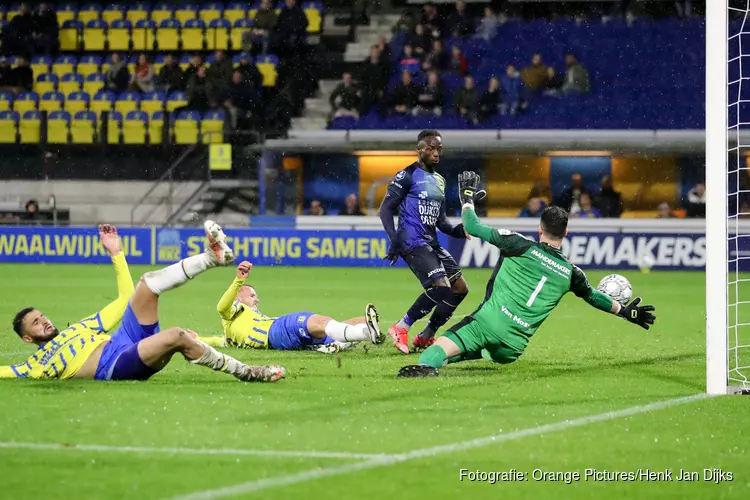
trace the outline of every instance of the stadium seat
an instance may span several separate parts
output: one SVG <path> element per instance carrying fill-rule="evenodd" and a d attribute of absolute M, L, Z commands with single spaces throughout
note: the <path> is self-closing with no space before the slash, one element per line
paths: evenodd
<path fill-rule="evenodd" d="M 201 5 L 199 12 L 198 17 L 202 20 L 207 24 L 214 20 L 222 18 L 223 5 L 222 3 L 214 2 L 208 2 Z"/>
<path fill-rule="evenodd" d="M 30 66 L 34 75 L 39 75 L 50 72 L 50 67 L 52 63 L 52 58 L 47 56 L 33 56 L 30 61 Z M 11 64 L 15 66 L 12 62 Z"/>
<path fill-rule="evenodd" d="M 230 42 L 233 50 L 243 50 L 243 38 L 251 36 L 252 26 L 253 22 L 248 19 L 240 19 L 235 22 L 230 32 Z"/>
<path fill-rule="evenodd" d="M 39 110 L 49 112 L 62 111 L 64 107 L 65 97 L 61 92 L 45 92 L 42 96 L 39 102 Z"/>
<path fill-rule="evenodd" d="M 41 139 L 41 116 L 38 111 L 32 110 L 21 113 L 21 118 L 18 125 L 18 129 L 21 143 L 28 144 L 32 144 L 39 143 Z"/>
<path fill-rule="evenodd" d="M 180 24 L 184 26 L 188 20 L 197 18 L 198 9 L 198 5 L 190 3 L 184 3 L 176 6 L 174 13 L 174 18 L 181 23 Z"/>
<path fill-rule="evenodd" d="M 80 111 L 85 111 L 89 109 L 90 96 L 87 92 L 78 91 L 77 92 L 73 92 L 67 95 L 65 103 L 65 110 L 69 112 L 74 114 Z"/>
<path fill-rule="evenodd" d="M 47 122 L 47 141 L 52 144 L 65 144 L 69 142 L 69 129 L 71 117 L 69 112 L 64 111 L 54 111 L 49 114 Z"/>
<path fill-rule="evenodd" d="M 134 74 L 138 59 L 138 55 L 134 54 L 127 58 L 127 64 L 128 72 L 131 76 L 132 75 Z"/>
<path fill-rule="evenodd" d="M 20 8 L 20 4 L 13 4 L 8 7 L 6 11 L 5 16 L 6 21 L 10 22 L 15 16 L 19 14 Z"/>
<path fill-rule="evenodd" d="M 95 112 L 98 116 L 103 112 L 109 112 L 114 108 L 115 96 L 113 92 L 105 90 L 99 90 L 94 96 L 90 103 L 90 109 Z"/>
<path fill-rule="evenodd" d="M 101 20 L 92 20 L 87 22 L 83 31 L 82 39 L 83 45 L 83 50 L 88 51 L 104 51 L 107 43 L 107 24 Z"/>
<path fill-rule="evenodd" d="M 255 3 L 249 5 L 247 12 L 247 18 L 250 20 L 254 20 L 260 7 L 260 3 L 259 2 L 255 2 Z M 278 9 L 276 9 L 277 15 L 278 13 Z"/>
<path fill-rule="evenodd" d="M 160 91 L 156 91 L 152 92 L 144 93 L 140 102 L 140 109 L 149 115 L 152 115 L 157 112 L 164 111 L 165 107 L 166 97 L 165 93 Z"/>
<path fill-rule="evenodd" d="M 198 112 L 190 111 L 184 111 L 179 114 L 174 121 L 174 138 L 176 144 L 194 144 L 198 143 L 199 137 L 198 137 L 200 129 L 199 125 L 200 115 Z"/>
<path fill-rule="evenodd" d="M 160 25 L 161 22 L 173 18 L 173 9 L 172 5 L 166 3 L 162 3 L 154 6 L 150 13 L 150 19 L 156 23 L 156 25 Z"/>
<path fill-rule="evenodd" d="M 37 111 L 38 107 L 39 95 L 35 92 L 22 92 L 17 94 L 13 102 L 13 110 L 17 112 L 23 116 L 24 113 L 28 111 Z"/>
<path fill-rule="evenodd" d="M 111 23 L 108 30 L 108 50 L 113 51 L 126 51 L 130 49 L 131 39 L 131 34 L 132 22 L 126 19 L 118 19 Z"/>
<path fill-rule="evenodd" d="M 149 144 L 163 144 L 164 126 L 164 112 L 159 111 L 151 115 L 150 119 L 148 122 L 148 126 Z"/>
<path fill-rule="evenodd" d="M 80 91 L 83 85 L 84 79 L 82 75 L 75 73 L 68 73 L 63 76 L 58 85 L 58 91 L 62 93 L 67 96 L 69 94 Z"/>
<path fill-rule="evenodd" d="M 136 92 L 124 92 L 120 94 L 115 102 L 115 111 L 116 111 L 124 115 L 131 111 L 138 110 L 140 103 L 140 93 Z"/>
<path fill-rule="evenodd" d="M 125 118 L 122 125 L 123 139 L 123 144 L 145 144 L 147 135 L 148 125 L 148 115 L 142 111 L 131 111 L 125 115 Z"/>
<path fill-rule="evenodd" d="M 56 58 L 52 64 L 51 68 L 51 72 L 56 74 L 59 78 L 66 74 L 75 72 L 75 67 L 77 62 L 75 56 L 67 55 L 61 55 Z"/>
<path fill-rule="evenodd" d="M 206 32 L 206 42 L 208 50 L 229 50 L 229 32 L 231 25 L 229 21 L 225 19 L 216 19 L 209 22 L 209 27 Z"/>
<path fill-rule="evenodd" d="M 278 57 L 272 55 L 259 56 L 256 62 L 257 67 L 263 77 L 263 87 L 275 87 L 277 78 Z"/>
<path fill-rule="evenodd" d="M 70 124 L 70 132 L 71 142 L 75 144 L 93 144 L 95 140 L 95 135 L 97 119 L 96 114 L 90 111 L 79 111 L 74 114 Z"/>
<path fill-rule="evenodd" d="M 245 19 L 247 14 L 247 3 L 234 2 L 227 5 L 223 13 L 223 19 L 227 20 L 232 26 L 236 21 L 241 19 Z"/>
<path fill-rule="evenodd" d="M 119 144 L 121 141 L 122 124 L 123 118 L 121 113 L 117 112 L 112 112 L 108 114 L 107 123 L 107 142 L 110 144 Z"/>
<path fill-rule="evenodd" d="M 19 116 L 17 112 L 5 110 L 0 112 L 0 143 L 16 143 L 17 139 Z"/>
<path fill-rule="evenodd" d="M 191 55 L 187 54 L 183 54 L 179 61 L 179 65 L 181 69 L 183 72 L 189 67 Z"/>
<path fill-rule="evenodd" d="M 85 79 L 83 86 L 83 91 L 91 95 L 94 95 L 101 90 L 104 86 L 106 79 L 105 75 L 100 73 L 94 73 L 88 75 Z"/>
<path fill-rule="evenodd" d="M 84 25 L 79 20 L 68 20 L 70 21 L 65 21 L 59 32 L 60 51 L 74 51 L 78 50 L 80 33 Z"/>
<path fill-rule="evenodd" d="M 156 38 L 156 43 L 159 51 L 174 51 L 178 50 L 180 42 L 180 37 L 179 33 L 180 29 L 180 25 L 179 21 L 173 19 L 169 19 L 161 22 L 155 34 Z"/>
<path fill-rule="evenodd" d="M 88 54 L 84 55 L 80 58 L 76 67 L 76 72 L 82 76 L 86 79 L 89 75 L 99 73 L 102 61 L 99 55 Z"/>
<path fill-rule="evenodd" d="M 90 21 L 95 20 L 99 20 L 101 16 L 101 8 L 100 4 L 96 3 L 88 3 L 82 5 L 78 13 L 78 21 L 85 25 Z"/>
<path fill-rule="evenodd" d="M 71 3 L 68 3 L 60 5 L 56 8 L 56 15 L 59 27 L 62 27 L 66 21 L 74 20 L 77 18 L 78 10 L 76 5 Z"/>
<path fill-rule="evenodd" d="M 12 92 L 0 91 L 0 111 L 7 111 L 12 110 L 14 96 Z"/>
<path fill-rule="evenodd" d="M 204 40 L 205 22 L 200 19 L 191 19 L 186 21 L 181 33 L 182 45 L 183 50 L 204 50 Z"/>
<path fill-rule="evenodd" d="M 154 21 L 146 19 L 137 21 L 135 26 L 132 31 L 131 37 L 132 41 L 132 46 L 134 51 L 150 51 L 154 50 L 155 34 L 156 25 Z"/>
<path fill-rule="evenodd" d="M 220 111 L 213 111 L 204 114 L 201 124 L 202 141 L 204 144 L 217 143 L 224 143 L 224 129 L 225 119 L 224 112 Z"/>
<path fill-rule="evenodd" d="M 101 18 L 107 25 L 111 25 L 115 21 L 124 19 L 125 6 L 118 4 L 110 4 L 102 10 L 101 14 Z"/>
<path fill-rule="evenodd" d="M 169 94 L 166 103 L 166 107 L 167 111 L 171 112 L 176 110 L 177 108 L 182 107 L 187 105 L 187 97 L 185 93 L 180 91 L 176 91 Z"/>
<path fill-rule="evenodd" d="M 302 6 L 308 22 L 307 32 L 316 34 L 321 31 L 323 10 L 322 4 L 315 2 L 308 2 Z"/>
<path fill-rule="evenodd" d="M 58 76 L 53 73 L 42 73 L 37 76 L 33 88 L 35 92 L 41 95 L 47 92 L 51 92 L 57 90 L 59 80 Z"/>

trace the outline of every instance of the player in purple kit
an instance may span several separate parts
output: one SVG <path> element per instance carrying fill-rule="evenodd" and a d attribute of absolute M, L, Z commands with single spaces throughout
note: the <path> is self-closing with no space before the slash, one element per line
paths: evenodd
<path fill-rule="evenodd" d="M 395 175 L 380 208 L 380 218 L 391 242 L 387 258 L 393 266 L 400 257 L 404 259 L 425 290 L 409 309 L 401 320 L 390 327 L 389 333 L 397 348 L 405 354 L 409 354 L 408 331 L 412 324 L 434 310 L 427 326 L 413 341 L 414 349 L 428 348 L 434 341 L 435 334 L 451 317 L 455 310 L 468 293 L 468 286 L 456 261 L 437 241 L 436 227 L 442 232 L 457 238 L 468 238 L 461 224 L 454 226 L 447 219 L 444 203 L 445 199 L 445 179 L 435 171 L 442 152 L 442 138 L 437 130 L 423 130 L 418 136 L 417 150 L 418 160 Z M 476 194 L 477 201 L 487 195 L 483 191 Z M 398 229 L 394 223 L 394 216 L 399 213 Z"/>

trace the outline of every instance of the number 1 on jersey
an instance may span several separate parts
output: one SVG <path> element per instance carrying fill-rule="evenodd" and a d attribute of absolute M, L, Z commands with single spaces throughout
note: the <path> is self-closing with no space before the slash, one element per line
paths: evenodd
<path fill-rule="evenodd" d="M 546 276 L 543 276 L 537 285 L 526 304 L 526 306 L 531 306 L 542 289 L 547 279 Z"/>

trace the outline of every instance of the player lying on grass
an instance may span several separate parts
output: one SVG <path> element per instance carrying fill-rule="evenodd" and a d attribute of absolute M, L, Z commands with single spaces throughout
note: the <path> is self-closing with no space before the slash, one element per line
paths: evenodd
<path fill-rule="evenodd" d="M 166 268 L 145 273 L 135 289 L 124 255 L 121 251 L 116 228 L 109 225 L 100 226 L 99 233 L 103 245 L 111 257 L 115 268 L 119 297 L 99 312 L 59 331 L 39 310 L 29 307 L 18 312 L 13 321 L 13 329 L 24 342 L 36 344 L 39 348 L 25 363 L 9 366 L 0 366 L 0 378 L 41 378 L 116 380 L 146 380 L 166 366 L 174 354 L 180 353 L 190 362 L 228 373 L 243 381 L 275 381 L 285 376 L 284 368 L 277 366 L 248 366 L 202 342 L 194 332 L 175 326 L 160 332 L 158 320 L 158 301 L 161 294 L 182 284 L 210 268 L 232 264 L 234 256 L 226 244 L 223 232 L 217 224 L 207 221 L 205 225 L 209 245 L 204 253 L 189 257 Z M 110 336 L 105 333 L 122 321 L 121 326 Z"/>
<path fill-rule="evenodd" d="M 250 262 L 244 261 L 238 265 L 236 277 L 221 298 L 217 306 L 217 310 L 222 319 L 225 335 L 220 341 L 226 341 L 226 345 L 241 348 L 250 348 L 283 350 L 322 349 L 322 352 L 334 352 L 346 348 L 353 342 L 368 340 L 375 344 L 381 342 L 381 334 L 378 323 L 378 314 L 373 304 L 367 304 L 364 317 L 356 318 L 341 322 L 329 317 L 307 312 L 295 312 L 276 318 L 267 317 L 258 310 L 259 299 L 255 288 L 246 282 L 253 266 Z M 211 338 L 209 342 L 216 346 L 216 338 Z"/>
<path fill-rule="evenodd" d="M 519 358 L 533 335 L 567 292 L 571 291 L 597 309 L 617 315 L 647 330 L 655 322 L 654 306 L 640 305 L 641 299 L 637 298 L 627 305 L 623 305 L 590 286 L 584 273 L 564 256 L 561 249 L 563 239 L 567 233 L 568 214 L 557 206 L 546 207 L 541 216 L 538 243 L 518 234 L 503 230 L 496 230 L 480 222 L 474 210 L 473 199 L 480 179 L 474 172 L 463 172 L 459 177 L 459 191 L 464 226 L 469 234 L 491 243 L 500 249 L 500 257 L 488 283 L 485 298 L 476 311 L 451 328 L 420 356 L 418 365 L 404 366 L 397 374 L 402 377 L 438 376 L 438 369 L 448 363 L 481 358 L 504 364 L 511 363 Z"/>
<path fill-rule="evenodd" d="M 402 319 L 389 328 L 389 333 L 397 348 L 405 354 L 409 354 L 408 333 L 411 325 L 434 310 L 427 326 L 412 342 L 415 349 L 425 348 L 433 343 L 435 334 L 449 319 L 468 293 L 468 286 L 462 275 L 462 271 L 454 259 L 437 241 L 436 228 L 446 234 L 459 238 L 467 237 L 462 224 L 454 226 L 447 219 L 445 209 L 445 180 L 434 168 L 439 164 L 442 151 L 442 138 L 437 130 L 423 130 L 418 136 L 417 151 L 419 160 L 397 173 L 390 184 L 380 208 L 380 217 L 384 228 L 390 239 L 390 247 L 386 258 L 394 264 L 400 256 L 406 262 L 425 290 L 408 310 Z M 398 231 L 394 226 L 394 216 L 398 213 Z M 481 199 L 483 191 L 477 193 L 477 198 Z"/>

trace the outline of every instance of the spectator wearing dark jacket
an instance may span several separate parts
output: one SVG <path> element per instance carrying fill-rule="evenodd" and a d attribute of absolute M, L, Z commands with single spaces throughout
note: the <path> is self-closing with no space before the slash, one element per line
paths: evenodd
<path fill-rule="evenodd" d="M 255 89 L 259 91 L 262 89 L 263 79 L 262 75 L 255 64 L 251 63 L 251 57 L 247 54 L 243 53 L 240 57 L 240 62 L 236 69 L 242 73 L 244 81 L 250 83 Z"/>
<path fill-rule="evenodd" d="M 562 87 L 562 91 L 565 93 L 580 94 L 588 94 L 590 90 L 589 74 L 583 65 L 579 62 L 574 54 L 568 53 L 566 56 L 566 68 L 567 66 L 565 81 Z"/>
<path fill-rule="evenodd" d="M 614 190 L 610 176 L 604 176 L 602 179 L 601 187 L 600 191 L 594 200 L 594 205 L 601 213 L 602 217 L 609 218 L 619 218 L 622 213 L 622 205 L 621 194 Z"/>
<path fill-rule="evenodd" d="M 112 53 L 111 58 L 111 63 L 105 75 L 105 86 L 109 91 L 120 92 L 127 90 L 130 80 L 127 64 L 123 61 L 118 53 Z"/>
<path fill-rule="evenodd" d="M 541 90 L 544 95 L 555 96 L 559 96 L 563 83 L 562 77 L 558 76 L 554 67 L 549 66 L 545 69 L 547 71 L 545 80 L 542 84 Z"/>
<path fill-rule="evenodd" d="M 378 39 L 377 45 L 380 50 L 380 61 L 384 64 L 390 66 L 393 56 L 393 51 L 387 41 L 385 37 L 381 35 Z"/>
<path fill-rule="evenodd" d="M 22 57 L 18 60 L 16 68 L 12 69 L 10 73 L 10 79 L 12 86 L 23 91 L 32 91 L 34 79 L 33 70 L 29 65 L 29 61 L 26 57 Z"/>
<path fill-rule="evenodd" d="M 473 118 L 476 111 L 477 101 L 477 92 L 475 86 L 473 76 L 466 76 L 464 79 L 464 86 L 455 93 L 454 98 L 454 108 L 459 115 L 465 118 Z"/>
<path fill-rule="evenodd" d="M 503 114 L 509 113 L 514 116 L 517 113 L 521 103 L 523 83 L 518 72 L 513 64 L 509 64 L 506 69 L 506 73 L 501 80 L 501 87 L 503 92 L 501 110 Z"/>
<path fill-rule="evenodd" d="M 418 24 L 415 29 L 415 32 L 409 36 L 409 43 L 413 48 L 416 55 L 422 57 L 430 51 L 431 45 L 432 37 L 426 33 L 424 25 Z"/>
<path fill-rule="evenodd" d="M 256 41 L 260 41 L 264 53 L 267 52 L 270 37 L 276 26 L 278 17 L 273 6 L 271 4 L 270 0 L 262 0 L 259 8 L 254 19 L 253 28 L 253 35 Z"/>
<path fill-rule="evenodd" d="M 285 6 L 281 11 L 278 17 L 274 32 L 272 36 L 272 44 L 276 49 L 276 53 L 283 57 L 294 55 L 306 39 L 306 33 L 308 22 L 305 13 L 295 0 L 285 0 Z"/>
<path fill-rule="evenodd" d="M 260 103 L 260 94 L 257 88 L 256 88 L 244 78 L 243 72 L 238 69 L 233 72 L 232 77 L 232 81 L 229 86 L 223 104 L 229 113 L 230 123 L 233 129 L 242 128 L 240 125 L 242 121 L 256 114 Z"/>
<path fill-rule="evenodd" d="M 433 40 L 431 49 L 429 53 L 425 55 L 422 65 L 422 70 L 426 72 L 432 70 L 443 71 L 446 66 L 446 56 L 442 41 L 439 39 Z"/>
<path fill-rule="evenodd" d="M 170 92 L 183 89 L 183 74 L 182 70 L 172 54 L 165 56 L 164 64 L 157 75 L 156 82 L 157 88 L 163 91 Z"/>
<path fill-rule="evenodd" d="M 211 81 L 206 75 L 206 70 L 205 66 L 200 66 L 195 74 L 188 83 L 186 92 L 188 101 L 186 109 L 202 112 L 208 111 L 217 107 L 217 92 Z"/>
<path fill-rule="evenodd" d="M 26 4 L 20 4 L 19 13 L 13 18 L 3 30 L 2 36 L 3 38 L 2 49 L 4 54 L 10 55 L 17 54 L 26 54 L 33 51 L 33 35 L 35 27 L 35 20 L 33 15 Z"/>
<path fill-rule="evenodd" d="M 440 38 L 444 29 L 444 23 L 434 4 L 426 3 L 423 8 L 423 13 L 421 22 L 425 27 L 426 32 L 432 35 L 433 38 Z"/>
<path fill-rule="evenodd" d="M 186 89 L 188 83 L 192 80 L 193 76 L 197 74 L 198 70 L 203 64 L 202 57 L 198 55 L 194 55 L 190 57 L 190 61 L 188 66 L 185 70 L 183 74 L 183 89 Z"/>
<path fill-rule="evenodd" d="M 583 185 L 581 173 L 574 173 L 571 178 L 571 185 L 561 193 L 555 202 L 555 204 L 568 211 L 569 213 L 574 214 L 581 210 L 580 201 L 580 197 L 582 193 L 589 193 L 587 188 Z"/>
<path fill-rule="evenodd" d="M 427 83 L 421 87 L 417 97 L 417 106 L 412 110 L 415 116 L 420 114 L 425 115 L 441 116 L 443 112 L 445 94 L 443 85 L 436 71 L 429 71 Z"/>
<path fill-rule="evenodd" d="M 687 199 L 687 217 L 698 218 L 705 218 L 706 214 L 706 201 L 705 184 L 700 183 L 688 192 Z"/>
<path fill-rule="evenodd" d="M 451 71 L 459 75 L 466 75 L 468 72 L 468 64 L 466 59 L 460 47 L 455 44 L 452 48 L 452 56 L 449 63 Z"/>
<path fill-rule="evenodd" d="M 448 18 L 446 25 L 447 31 L 454 37 L 464 37 L 470 34 L 473 30 L 473 24 L 471 19 L 466 12 L 466 3 L 462 0 L 458 0 L 455 6 L 455 10 Z"/>
<path fill-rule="evenodd" d="M 217 50 L 215 54 L 215 60 L 206 71 L 206 75 L 213 87 L 218 92 L 225 92 L 232 80 L 232 76 L 234 69 L 231 61 L 227 56 L 225 50 Z"/>
<path fill-rule="evenodd" d="M 0 59 L 0 87 L 9 87 L 13 86 L 11 77 L 12 69 L 9 62 L 6 57 L 2 56 Z"/>
<path fill-rule="evenodd" d="M 478 102 L 477 117 L 480 122 L 486 121 L 491 117 L 498 113 L 501 101 L 500 84 L 497 77 L 491 77 L 489 84 L 488 89 L 483 93 Z"/>
<path fill-rule="evenodd" d="M 348 195 L 345 201 L 344 207 L 342 209 L 339 213 L 339 215 L 346 216 L 365 216 L 365 213 L 361 209 L 359 202 L 356 195 L 353 193 Z"/>
<path fill-rule="evenodd" d="M 388 65 L 382 62 L 380 56 L 380 49 L 377 45 L 373 45 L 370 50 L 370 55 L 364 62 L 361 67 L 361 73 L 359 79 L 361 83 L 361 99 L 360 114 L 364 114 L 368 112 L 372 106 L 382 100 L 388 83 L 389 75 Z"/>
<path fill-rule="evenodd" d="M 34 26 L 32 36 L 36 51 L 38 53 L 49 55 L 56 53 L 59 45 L 59 28 L 57 18 L 55 13 L 47 3 L 40 3 L 38 9 L 34 16 Z"/>
<path fill-rule="evenodd" d="M 413 83 L 411 73 L 408 71 L 403 71 L 401 81 L 397 84 L 393 90 L 390 98 L 390 102 L 394 112 L 401 114 L 409 113 L 416 104 L 419 90 L 417 86 Z"/>
<path fill-rule="evenodd" d="M 329 101 L 331 105 L 333 117 L 352 116 L 358 119 L 358 108 L 360 104 L 360 93 L 354 84 L 351 74 L 347 72 L 342 75 L 342 81 L 334 90 L 330 96 Z"/>

